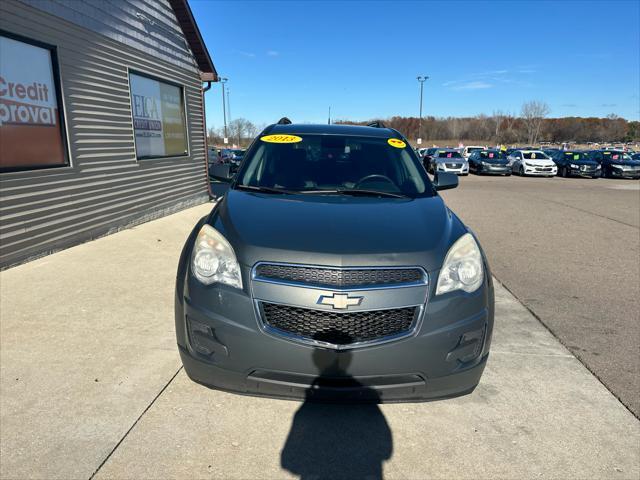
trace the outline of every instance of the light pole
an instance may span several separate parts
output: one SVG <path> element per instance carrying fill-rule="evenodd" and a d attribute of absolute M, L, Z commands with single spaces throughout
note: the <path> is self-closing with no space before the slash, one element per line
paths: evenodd
<path fill-rule="evenodd" d="M 422 143 L 422 120 L 423 98 L 423 85 L 425 81 L 430 78 L 427 76 L 418 76 L 417 79 L 420 84 L 420 90 L 419 123 L 419 134 L 417 143 L 420 144 Z"/>
<path fill-rule="evenodd" d="M 225 89 L 225 85 L 229 78 L 223 77 L 220 80 L 220 81 L 222 85 L 222 98 L 223 108 L 224 130 L 224 137 L 223 141 L 226 145 L 228 142 L 227 130 L 226 113 Z"/>

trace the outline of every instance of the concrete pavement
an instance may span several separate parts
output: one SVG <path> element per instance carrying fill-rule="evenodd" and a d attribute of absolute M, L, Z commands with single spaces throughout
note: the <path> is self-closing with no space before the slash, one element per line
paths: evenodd
<path fill-rule="evenodd" d="M 177 259 L 186 236 L 198 218 L 209 211 L 212 205 L 203 205 L 84 244 L 0 273 L 0 477 L 4 479 L 44 478 L 88 478 L 181 366 L 176 350 L 173 319 L 173 296 Z"/>
<path fill-rule="evenodd" d="M 203 205 L 0 273 L 0 478 L 85 478 L 155 478 L 297 478 L 356 477 L 381 470 L 387 478 L 638 478 L 640 474 L 640 422 L 504 288 L 497 284 L 496 329 L 490 360 L 479 387 L 470 396 L 432 403 L 373 406 L 324 406 L 238 396 L 206 389 L 189 381 L 180 369 L 173 329 L 173 291 L 176 262 L 182 243 L 196 220 L 209 211 L 211 205 Z"/>
<path fill-rule="evenodd" d="M 640 182 L 631 180 L 564 178 L 478 177 L 461 177 L 460 188 L 442 193 L 446 202 L 478 235 L 490 260 L 494 274 L 553 331 L 555 335 L 640 418 L 640 206 Z"/>

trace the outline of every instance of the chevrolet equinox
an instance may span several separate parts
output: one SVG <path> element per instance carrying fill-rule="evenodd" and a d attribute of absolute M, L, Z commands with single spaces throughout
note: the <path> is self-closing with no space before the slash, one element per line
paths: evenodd
<path fill-rule="evenodd" d="M 494 319 L 494 291 L 489 266 L 476 237 L 445 204 L 438 191 L 458 186 L 456 175 L 437 171 L 432 181 L 402 134 L 377 122 L 368 126 L 291 124 L 286 118 L 267 128 L 252 142 L 234 178 L 227 179 L 228 189 L 209 214 L 196 224 L 183 249 L 177 271 L 175 321 L 178 347 L 186 373 L 192 380 L 209 387 L 243 394 L 324 401 L 389 402 L 430 400 L 468 394 L 475 388 L 487 363 Z"/>

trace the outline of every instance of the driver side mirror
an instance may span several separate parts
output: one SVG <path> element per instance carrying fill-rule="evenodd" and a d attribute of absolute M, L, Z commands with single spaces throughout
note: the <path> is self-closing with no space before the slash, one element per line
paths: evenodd
<path fill-rule="evenodd" d="M 214 164 L 210 165 L 209 173 L 212 178 L 216 180 L 221 182 L 230 183 L 234 176 L 234 173 L 232 173 L 232 164 L 227 163 L 223 164 Z"/>
<path fill-rule="evenodd" d="M 459 182 L 458 180 L 458 176 L 455 174 L 444 172 L 437 172 L 434 178 L 433 183 L 437 191 L 452 189 L 457 187 Z"/>

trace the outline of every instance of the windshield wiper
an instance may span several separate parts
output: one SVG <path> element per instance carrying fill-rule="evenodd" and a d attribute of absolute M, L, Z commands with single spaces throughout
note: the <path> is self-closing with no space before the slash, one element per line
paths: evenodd
<path fill-rule="evenodd" d="M 244 190 L 254 191 L 262 193 L 287 194 L 292 194 L 300 192 L 294 191 L 281 189 L 269 187 L 238 184 L 233 188 Z"/>
<path fill-rule="evenodd" d="M 303 190 L 295 193 L 312 194 L 316 193 L 319 194 L 327 194 L 350 195 L 372 196 L 376 196 L 396 198 L 410 198 L 409 196 L 402 194 L 375 190 L 361 189 L 319 189 L 315 190 Z"/>

